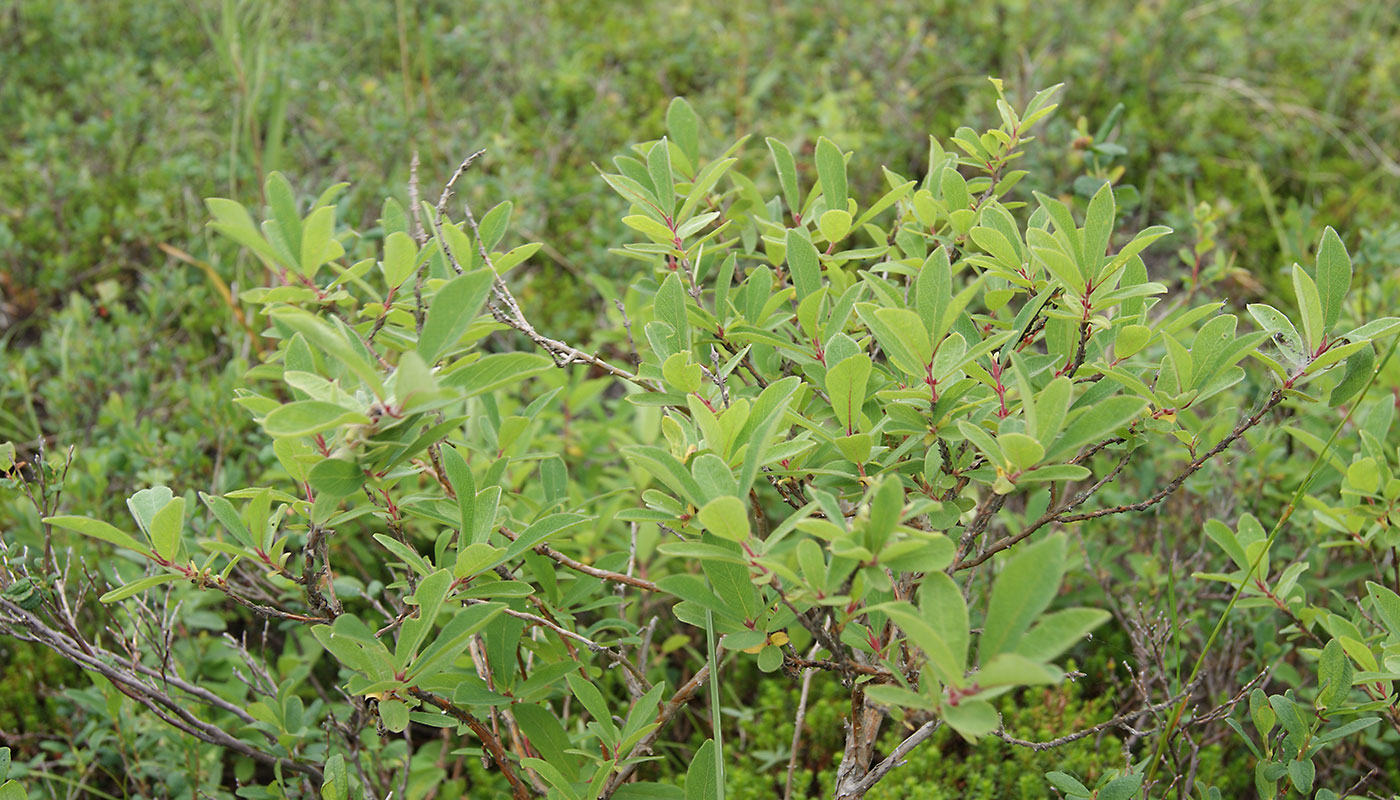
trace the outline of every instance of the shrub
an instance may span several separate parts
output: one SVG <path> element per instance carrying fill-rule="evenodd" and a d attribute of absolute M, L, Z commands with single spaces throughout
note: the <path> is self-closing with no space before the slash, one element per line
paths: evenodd
<path fill-rule="evenodd" d="M 1325 232 L 1312 269 L 1292 269 L 1296 312 L 1253 303 L 1246 319 L 1150 279 L 1148 266 L 1167 227 L 1123 231 L 1114 185 L 1101 177 L 1086 202 L 1025 190 L 1035 180 L 1018 166 L 1036 124 L 1055 110 L 1053 88 L 1017 110 L 994 81 L 998 127 L 931 140 L 922 176 L 881 169 L 884 191 L 863 205 L 850 192 L 862 161 L 821 137 L 804 167 L 784 141 L 766 141 L 776 181 L 740 166 L 746 138 L 710 158 L 699 117 L 683 99 L 669 105 L 666 138 L 637 145 L 602 177 L 629 205 L 630 240 L 610 252 L 633 272 L 627 290 L 601 306 L 609 326 L 584 347 L 537 328 L 509 282 L 540 245 L 507 245 L 513 206 L 505 201 L 478 217 L 453 192 L 481 153 L 465 159 L 434 204 L 384 203 L 373 238 L 343 225 L 336 185 L 305 206 L 281 174 L 269 175 L 262 223 L 232 199 L 209 199 L 212 226 L 266 266 L 267 285 L 240 294 L 270 346 L 233 399 L 259 423 L 273 456 L 251 485 L 218 494 L 151 485 L 127 499 L 134 526 L 61 513 L 54 465 L 0 463 L 42 518 L 38 541 L 6 557 L 0 630 L 51 647 L 185 734 L 192 771 L 245 797 L 428 795 L 438 790 L 554 797 L 725 797 L 734 725 L 724 719 L 733 676 L 810 680 L 841 700 L 838 764 L 814 781 L 835 798 L 864 797 L 935 737 L 961 737 L 966 757 L 1004 746 L 1039 751 L 1101 735 L 1122 741 L 1122 762 L 1091 777 L 1062 760 L 1046 779 L 1068 798 L 1192 791 L 1203 748 L 1190 729 L 1225 719 L 1249 697 L 1260 793 L 1312 792 L 1322 752 L 1400 725 L 1389 678 L 1400 600 L 1380 582 L 1330 581 L 1366 620 L 1306 604 L 1303 562 L 1270 563 L 1281 529 L 1336 451 L 1317 423 L 1342 431 L 1389 362 L 1400 318 L 1350 322 L 1351 259 L 1336 232 Z M 1249 514 L 1204 526 L 1236 571 L 1205 574 L 1232 587 L 1228 600 L 1193 611 L 1206 636 L 1195 653 L 1164 655 L 1155 634 L 1118 621 L 1134 649 L 1156 650 L 1162 687 L 1135 673 L 1103 719 L 1051 721 L 1043 739 L 1019 739 L 998 711 L 1036 702 L 1068 675 L 1062 658 L 1115 615 L 1065 577 L 1094 573 L 1095 524 L 1154 510 L 1285 411 L 1315 461 L 1267 527 Z M 1225 624 L 1266 603 L 1311 643 L 1291 688 L 1271 695 L 1210 661 Z M 1364 499 L 1393 500 L 1381 422 L 1366 417 L 1376 443 L 1350 467 L 1338 528 L 1380 522 Z M 114 557 L 84 563 L 65 546 L 65 530 L 111 545 Z M 687 763 L 683 789 L 654 761 L 673 754 Z M 791 758 L 809 735 L 799 700 Z M 1019 776 L 1015 792 L 1045 785 Z"/>

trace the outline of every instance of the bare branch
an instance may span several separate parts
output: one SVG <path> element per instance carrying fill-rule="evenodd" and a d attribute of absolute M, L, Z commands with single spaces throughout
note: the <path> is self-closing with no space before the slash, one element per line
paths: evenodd
<path fill-rule="evenodd" d="M 651 592 L 659 591 L 655 583 L 629 575 L 610 571 L 584 564 L 545 545 L 541 544 L 534 547 L 534 551 L 576 571 L 607 581 L 629 585 Z M 503 525 L 499 531 L 514 542 L 519 536 Z"/>

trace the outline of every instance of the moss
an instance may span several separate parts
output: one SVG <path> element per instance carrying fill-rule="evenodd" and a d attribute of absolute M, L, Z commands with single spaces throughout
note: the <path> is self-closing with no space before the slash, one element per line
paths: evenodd
<path fill-rule="evenodd" d="M 65 661 L 48 648 L 38 644 L 6 638 L 0 640 L 0 689 L 0 732 L 19 735 L 14 743 L 4 742 L 24 752 L 24 734 L 56 734 L 55 726 L 65 718 L 63 707 L 68 704 L 60 697 L 64 685 L 86 685 L 87 680 L 76 666 Z"/>
<path fill-rule="evenodd" d="M 939 729 L 866 796 L 872 800 L 950 800 L 967 797 L 995 797 L 1009 800 L 1056 797 L 1043 775 L 1052 770 L 1068 772 L 1090 785 L 1107 771 L 1124 767 L 1122 740 L 1111 731 L 1040 752 L 988 738 L 972 746 L 946 727 Z M 782 795 L 800 686 L 770 681 L 760 684 L 739 738 L 725 742 L 731 759 L 725 782 L 732 797 L 757 797 Z M 999 706 L 1007 733 L 1019 739 L 1042 741 L 1097 724 L 1117 712 L 1108 694 L 1093 695 L 1093 682 L 1082 680 L 1044 689 L 1028 690 L 1001 700 Z M 846 690 L 832 676 L 818 675 L 813 682 L 794 782 L 794 797 L 830 797 L 844 741 L 841 723 L 848 710 Z M 1253 786 L 1250 762 L 1222 744 L 1202 748 L 1198 780 L 1235 797 Z M 902 724 L 887 719 L 876 757 L 892 750 L 909 731 Z"/>

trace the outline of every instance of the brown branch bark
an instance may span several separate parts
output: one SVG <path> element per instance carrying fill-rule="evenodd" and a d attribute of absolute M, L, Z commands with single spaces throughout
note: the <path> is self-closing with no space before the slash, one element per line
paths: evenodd
<path fill-rule="evenodd" d="M 659 591 L 655 583 L 644 579 L 591 566 L 578 561 L 541 543 L 533 548 L 535 552 L 576 571 L 611 582 L 629 585 L 651 592 Z M 508 538 L 514 541 L 518 538 L 517 534 L 503 526 L 499 530 Z"/>
<path fill-rule="evenodd" d="M 319 766 L 268 752 L 230 734 L 218 725 L 199 719 L 178 699 L 170 695 L 153 682 L 146 681 L 134 670 L 118 666 L 124 660 L 115 654 L 85 642 L 81 644 L 68 636 L 51 628 L 39 618 L 6 599 L 0 598 L 0 622 L 8 634 L 24 640 L 43 644 L 85 670 L 99 674 L 111 681 L 126 695 L 149 710 L 168 724 L 201 741 L 230 750 L 270 766 L 279 766 L 286 771 L 307 776 L 318 783 L 323 779 Z M 246 714 L 235 714 L 245 722 Z"/>
<path fill-rule="evenodd" d="M 482 721 L 461 707 L 435 694 L 415 688 L 408 689 L 410 695 L 441 710 L 469 727 L 488 750 L 512 788 L 512 795 L 515 800 L 527 800 L 537 794 L 534 789 L 522 781 L 515 772 L 500 740 Z"/>
<path fill-rule="evenodd" d="M 677 691 L 661 708 L 655 721 L 657 727 L 634 746 L 627 756 L 628 760 L 652 753 L 652 748 L 662 732 L 678 713 L 696 694 L 704 684 L 709 674 L 709 666 L 707 663 L 685 683 Z M 639 762 L 632 761 L 621 768 L 609 778 L 600 797 L 609 798 L 634 774 Z"/>

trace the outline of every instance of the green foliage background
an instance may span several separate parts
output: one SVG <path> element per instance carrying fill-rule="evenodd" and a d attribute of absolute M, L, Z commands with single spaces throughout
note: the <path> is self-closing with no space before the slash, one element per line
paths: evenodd
<path fill-rule="evenodd" d="M 1063 80 L 1061 105 L 1023 165 L 1070 194 L 1086 174 L 1136 188 L 1136 223 L 1162 222 L 1209 241 L 1204 264 L 1241 302 L 1273 297 L 1287 282 L 1275 272 L 1295 260 L 1309 262 L 1324 221 L 1350 235 L 1361 286 L 1400 256 L 1400 113 L 1400 12 L 1386 2 L 1082 3 L 1068 2 L 742 2 L 699 0 L 624 6 L 595 0 L 470 3 L 349 0 L 289 3 L 18 0 L 0 13 L 0 441 L 79 448 L 66 503 L 96 517 L 112 516 L 132 489 L 173 482 L 217 493 L 250 482 L 275 462 L 248 418 L 229 399 L 255 355 L 220 287 L 256 286 L 261 268 L 206 231 L 203 198 L 214 194 L 257 205 L 266 172 L 281 169 L 304 194 L 344 179 L 353 185 L 342 206 L 364 212 L 358 228 L 371 232 L 382 195 L 407 199 L 413 153 L 428 196 L 466 153 L 484 146 L 490 154 L 466 191 L 484 208 L 509 196 L 518 234 L 548 243 L 517 292 L 539 326 L 573 339 L 590 329 L 592 286 L 620 284 L 634 267 L 606 251 L 621 235 L 621 202 L 606 191 L 594 168 L 633 142 L 659 136 L 669 98 L 681 94 L 712 124 L 711 142 L 753 133 L 780 138 L 802 153 L 820 132 L 854 151 L 862 162 L 919 174 L 929 132 L 946 137 L 957 123 L 996 117 L 984 76 L 1001 75 L 1014 96 Z M 78 766 L 98 756 L 61 747 L 108 724 L 114 703 L 40 650 L 1 644 L 0 733 L 23 752 L 47 751 Z M 1067 763 L 1088 776 L 1117 759 L 1115 742 L 1086 740 L 1048 762 L 1008 765 L 946 735 L 872 797 L 1045 796 L 1044 770 Z M 795 689 L 726 686 L 754 724 L 730 779 L 736 796 L 766 791 L 790 736 Z M 173 747 L 150 720 L 116 732 L 138 761 L 168 755 Z M 1053 689 L 1070 715 L 1102 707 L 1107 678 Z M 0 493 L 0 528 L 33 534 L 38 520 L 18 495 Z M 839 753 L 836 715 L 814 698 L 812 746 Z M 1226 743 L 1212 760 L 1217 787 L 1250 787 L 1247 765 L 1230 766 Z M 1170 286 L 1190 280 L 1191 267 L 1162 250 L 1152 276 Z M 1039 737 L 1058 730 L 1034 703 L 1007 726 Z M 1239 475 L 1244 491 L 1267 492 L 1267 469 Z M 1144 590 L 1164 590 L 1145 562 Z"/>

